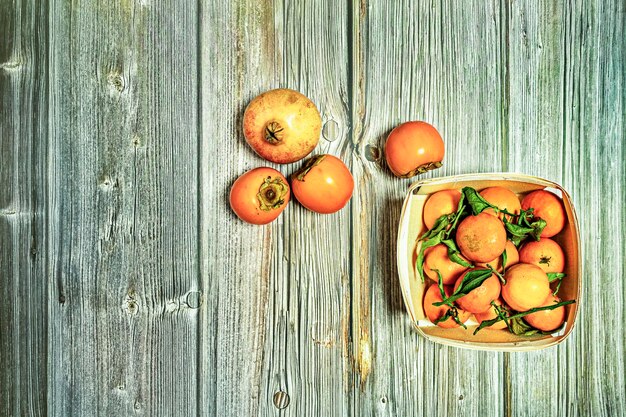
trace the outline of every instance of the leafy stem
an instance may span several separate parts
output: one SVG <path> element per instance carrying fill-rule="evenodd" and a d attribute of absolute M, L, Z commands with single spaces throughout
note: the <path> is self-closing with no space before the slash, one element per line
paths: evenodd
<path fill-rule="evenodd" d="M 483 282 L 491 276 L 493 269 L 489 268 L 487 269 L 474 269 L 464 274 L 462 279 L 455 291 L 448 297 L 444 298 L 441 302 L 433 303 L 436 306 L 447 305 L 451 306 L 453 302 L 466 295 L 473 290 L 481 286 Z"/>
<path fill-rule="evenodd" d="M 465 324 L 459 319 L 458 314 L 458 309 L 455 307 L 450 307 L 444 314 L 433 322 L 435 324 L 446 321 L 447 319 L 451 318 L 460 326 L 461 326 L 466 329 L 467 328 Z"/>
<path fill-rule="evenodd" d="M 438 282 L 437 280 L 439 290 L 440 290 L 441 297 L 443 300 L 446 296 L 443 281 L 442 275 L 438 269 L 434 269 L 433 271 L 435 271 L 438 277 Z"/>
<path fill-rule="evenodd" d="M 555 296 L 557 295 L 561 285 L 562 281 L 567 275 L 564 273 L 547 273 L 549 281 L 550 282 L 558 281 L 557 285 L 553 294 Z"/>
<path fill-rule="evenodd" d="M 538 311 L 552 310 L 557 308 L 563 306 L 575 303 L 575 300 L 568 300 L 546 306 L 538 307 L 529 310 L 524 312 L 520 312 L 513 315 L 508 316 L 507 314 L 500 315 L 493 319 L 483 321 L 475 330 L 473 333 L 474 334 L 486 327 L 492 326 L 492 325 L 503 320 L 513 320 L 521 318 L 533 313 L 540 312 Z"/>
<path fill-rule="evenodd" d="M 458 309 L 454 305 L 450 304 L 448 310 L 440 317 L 434 321 L 434 324 L 437 324 L 451 318 L 458 324 L 464 328 L 467 328 L 465 324 L 461 322 L 458 316 Z M 438 269 L 433 269 L 436 273 L 438 277 L 437 283 L 442 299 L 446 298 L 442 275 Z M 435 303 L 432 304 L 435 305 Z"/>
<path fill-rule="evenodd" d="M 425 250 L 436 245 L 440 243 L 443 236 L 443 231 L 440 232 L 427 240 L 422 242 L 420 247 L 416 261 L 416 267 L 420 276 L 422 282 L 424 282 L 424 274 L 423 270 L 424 256 Z"/>
<path fill-rule="evenodd" d="M 506 281 L 503 275 L 504 274 L 502 274 L 494 269 L 493 268 L 490 264 L 487 264 L 488 269 L 492 272 L 492 274 L 496 275 L 499 279 L 503 285 L 506 284 Z"/>
<path fill-rule="evenodd" d="M 506 249 L 502 254 L 502 273 L 503 275 L 506 273 L 507 255 Z"/>
<path fill-rule="evenodd" d="M 453 239 L 447 239 L 441 241 L 448 249 L 448 256 L 450 260 L 458 264 L 467 268 L 473 267 L 473 265 L 468 262 L 460 256 L 460 252 L 455 243 Z"/>
<path fill-rule="evenodd" d="M 547 273 L 548 278 L 549 282 L 552 282 L 556 280 L 562 280 L 567 275 L 564 273 Z"/>

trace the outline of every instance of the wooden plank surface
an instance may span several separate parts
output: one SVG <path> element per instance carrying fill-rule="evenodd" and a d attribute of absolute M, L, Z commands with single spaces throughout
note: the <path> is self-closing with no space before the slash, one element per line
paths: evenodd
<path fill-rule="evenodd" d="M 277 1 L 271 2 L 208 0 L 185 2 L 143 0 L 55 2 L 41 6 L 19 1 L 0 6 L 0 130 L 0 292 L 0 366 L 10 371 L 0 375 L 0 415 L 109 416 L 212 415 L 390 415 L 621 416 L 626 411 L 625 318 L 624 249 L 626 191 L 625 54 L 626 10 L 621 1 L 542 2 L 495 0 L 484 2 Z M 526 172 L 560 182 L 570 191 L 580 218 L 584 282 L 578 326 L 565 344 L 544 351 L 512 354 L 476 352 L 442 347 L 423 340 L 411 329 L 397 283 L 395 243 L 401 200 L 410 181 L 393 178 L 384 162 L 384 138 L 396 124 L 415 118 L 435 124 L 446 140 L 445 166 L 423 178 L 472 172 L 501 171 Z M 241 223 L 228 208 L 228 191 L 236 176 L 263 164 L 290 174 L 301 164 L 271 165 L 254 154 L 242 138 L 242 110 L 255 95 L 277 86 L 301 90 L 317 104 L 327 129 L 316 152 L 340 156 L 352 170 L 356 185 L 352 203 L 338 214 L 314 215 L 294 201 L 272 225 L 257 227 Z M 273 402 L 277 391 L 289 396 L 289 405 L 280 411 Z"/>
<path fill-rule="evenodd" d="M 114 415 L 191 415 L 198 411 L 197 392 L 199 347 L 197 343 L 200 281 L 197 178 L 198 128 L 196 6 L 188 3 L 94 2 L 70 3 L 56 0 L 50 4 L 50 143 L 47 154 L 50 159 L 50 262 L 54 283 L 49 292 L 48 398 L 50 414 L 59 416 Z"/>
<path fill-rule="evenodd" d="M 228 206 L 228 195 L 230 186 L 237 176 L 259 164 L 242 137 L 242 116 L 246 103 L 254 95 L 248 91 L 253 86 L 260 91 L 271 88 L 276 81 L 276 50 L 272 30 L 274 23 L 272 10 L 254 3 L 217 2 L 204 2 L 201 8 L 201 62 L 201 131 L 200 164 L 201 194 L 204 201 L 201 211 L 202 249 L 206 254 L 202 259 L 202 280 L 206 295 L 206 308 L 202 309 L 199 329 L 201 337 L 200 390 L 201 415 L 227 415 L 232 412 L 242 415 L 258 415 L 261 383 L 268 376 L 262 373 L 266 335 L 265 328 L 268 305 L 270 261 L 274 257 L 272 231 L 277 225 L 266 227 L 248 226 L 238 221 Z M 245 53 L 254 49 L 254 54 Z"/>
<path fill-rule="evenodd" d="M 624 244 L 607 244 L 616 237 L 624 235 L 624 215 L 612 215 L 624 202 L 624 84 L 624 4 L 619 2 L 574 2 L 568 5 L 544 4 L 539 9 L 533 4 L 514 4 L 510 8 L 509 61 L 510 105 L 509 120 L 510 142 L 518 145 L 509 152 L 509 170 L 530 173 L 555 180 L 569 190 L 579 217 L 582 249 L 583 281 L 580 318 L 576 331 L 566 342 L 553 349 L 510 356 L 508 363 L 510 405 L 507 411 L 513 415 L 535 416 L 540 409 L 547 415 L 592 415 L 603 416 L 624 415 L 625 390 L 624 361 L 625 334 L 623 329 L 614 327 L 609 323 L 622 323 L 625 319 L 623 304 L 626 291 L 622 278 L 624 267 Z"/>
<path fill-rule="evenodd" d="M 0 94 L 0 300 L 0 412 L 1 416 L 43 416 L 47 414 L 47 342 L 48 312 L 46 303 L 48 270 L 47 259 L 48 236 L 47 195 L 48 90 L 47 79 L 47 5 L 24 1 L 7 3 L 3 2 L 0 7 Z"/>
<path fill-rule="evenodd" d="M 283 391 L 290 397 L 290 404 L 283 414 L 296 416 L 317 415 L 322 410 L 331 410 L 338 415 L 348 414 L 349 393 L 346 388 L 352 368 L 347 360 L 350 301 L 349 287 L 350 267 L 350 210 L 328 216 L 316 215 L 293 202 L 275 223 L 262 227 L 251 226 L 239 221 L 226 204 L 231 183 L 242 173 L 257 166 L 271 166 L 288 175 L 302 164 L 280 166 L 261 160 L 245 143 L 242 132 L 242 116 L 246 105 L 254 96 L 268 89 L 282 87 L 302 91 L 317 103 L 324 123 L 330 123 L 327 136 L 333 141 L 322 139 L 316 152 L 333 154 L 349 160 L 350 138 L 348 134 L 347 83 L 348 73 L 347 20 L 345 4 L 330 1 L 321 3 L 281 1 L 274 3 L 242 2 L 236 6 L 226 2 L 215 2 L 202 9 L 202 66 L 202 160 L 209 173 L 202 181 L 205 200 L 203 241 L 210 254 L 205 258 L 210 298 L 201 328 L 204 351 L 211 351 L 203 363 L 203 374 L 208 380 L 203 391 L 204 410 L 209 415 L 275 415 L 274 394 Z"/>
<path fill-rule="evenodd" d="M 355 415 L 499 415 L 504 408 L 502 354 L 470 351 L 438 346 L 419 338 L 412 329 L 404 308 L 397 278 L 395 245 L 402 201 L 411 180 L 400 180 L 391 174 L 382 157 L 372 161 L 372 150 L 382 155 L 387 134 L 399 123 L 409 120 L 425 120 L 437 127 L 446 141 L 447 154 L 442 169 L 422 177 L 501 170 L 503 147 L 502 136 L 500 72 L 501 35 L 500 10 L 497 3 L 484 2 L 478 7 L 474 4 L 443 4 L 442 9 L 425 3 L 407 1 L 354 6 L 355 32 L 354 78 L 355 82 L 353 116 L 356 148 L 353 170 L 358 186 L 353 204 L 353 244 L 362 251 L 354 260 L 354 304 L 362 306 L 353 319 L 356 368 L 360 369 L 358 389 L 355 393 Z M 369 355 L 371 363 L 365 370 L 362 364 Z"/>
<path fill-rule="evenodd" d="M 508 64 L 507 80 L 509 87 L 508 99 L 508 120 L 509 142 L 516 145 L 508 149 L 508 171 L 529 173 L 563 184 L 562 168 L 565 136 L 563 130 L 565 113 L 564 104 L 565 89 L 564 76 L 566 63 L 570 58 L 565 44 L 564 29 L 566 14 L 565 6 L 545 3 L 538 7 L 528 2 L 509 4 L 506 10 L 508 25 L 508 49 L 506 57 Z M 555 348 L 540 352 L 507 355 L 505 363 L 509 380 L 507 384 L 507 414 L 534 416 L 537 409 L 551 415 L 559 415 L 559 411 L 569 411 L 570 395 L 575 392 L 575 375 L 569 375 L 570 368 L 575 371 L 577 367 L 567 366 L 565 359 L 572 341 L 567 341 Z M 557 374 L 552 372 L 557 369 L 561 371 Z"/>

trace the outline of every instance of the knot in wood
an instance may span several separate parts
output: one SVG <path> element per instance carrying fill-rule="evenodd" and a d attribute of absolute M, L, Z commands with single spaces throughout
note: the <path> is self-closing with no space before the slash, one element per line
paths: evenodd
<path fill-rule="evenodd" d="M 118 72 L 117 71 L 113 71 L 108 74 L 107 78 L 108 84 L 112 87 L 119 93 L 123 92 L 125 89 L 125 80 L 123 76 Z"/>

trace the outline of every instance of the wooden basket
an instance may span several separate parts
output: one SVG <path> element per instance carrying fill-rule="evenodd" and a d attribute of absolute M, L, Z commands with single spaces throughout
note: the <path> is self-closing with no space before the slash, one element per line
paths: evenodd
<path fill-rule="evenodd" d="M 397 246 L 398 271 L 403 298 L 409 315 L 418 332 L 427 339 L 446 345 L 479 350 L 504 351 L 523 351 L 538 350 L 561 343 L 571 332 L 574 326 L 580 301 L 581 275 L 579 228 L 575 212 L 569 195 L 560 185 L 544 179 L 521 174 L 505 173 L 483 173 L 453 176 L 420 181 L 410 187 L 405 198 L 400 219 Z M 473 318 L 467 323 L 467 329 L 460 328 L 444 329 L 434 325 L 425 317 L 422 304 L 424 291 L 429 280 L 425 279 L 426 283 L 422 282 L 415 268 L 417 238 L 426 231 L 422 218 L 422 209 L 429 195 L 444 189 L 460 189 L 468 185 L 478 190 L 494 186 L 502 186 L 512 190 L 520 197 L 532 191 L 545 188 L 562 197 L 567 218 L 564 229 L 552 239 L 560 244 L 566 255 L 565 277 L 559 291 L 559 297 L 563 300 L 575 299 L 576 303 L 566 306 L 566 322 L 562 330 L 552 335 L 520 336 L 512 334 L 507 330 L 496 330 L 485 328 L 475 335 L 471 334 L 477 325 Z"/>

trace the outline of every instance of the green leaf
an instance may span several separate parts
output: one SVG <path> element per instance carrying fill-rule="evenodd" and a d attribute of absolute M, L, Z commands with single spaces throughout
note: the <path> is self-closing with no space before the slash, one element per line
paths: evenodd
<path fill-rule="evenodd" d="M 509 239 L 519 250 L 519 248 L 523 240 L 523 238 L 522 237 L 510 236 Z"/>
<path fill-rule="evenodd" d="M 529 237 L 529 236 L 538 241 L 542 232 L 546 225 L 544 220 L 539 218 L 529 224 L 527 220 L 517 222 L 522 224 L 516 224 L 511 222 L 505 217 L 503 220 L 506 231 L 509 235 L 509 239 L 517 246 L 524 240 Z M 519 218 L 525 218 L 524 215 Z"/>
<path fill-rule="evenodd" d="M 566 273 L 547 273 L 547 275 L 550 283 L 556 280 L 561 280 L 568 275 L 564 274 Z"/>
<path fill-rule="evenodd" d="M 563 280 L 567 275 L 564 273 L 547 273 L 549 281 L 550 282 L 558 281 L 557 285 L 553 294 L 555 296 L 557 295 Z"/>
<path fill-rule="evenodd" d="M 444 298 L 442 302 L 434 303 L 432 305 L 439 306 L 445 304 L 449 304 L 468 294 L 468 293 L 481 285 L 487 279 L 492 275 L 492 270 L 488 269 L 475 269 L 466 273 L 457 288 L 450 297 Z"/>
<path fill-rule="evenodd" d="M 530 235 L 535 241 L 539 241 L 540 239 L 541 234 L 544 228 L 546 227 L 547 223 L 546 221 L 540 218 L 538 218 L 530 224 L 532 231 Z"/>
<path fill-rule="evenodd" d="M 479 331 L 486 327 L 491 326 L 496 323 L 503 320 L 507 320 L 511 321 L 539 311 L 552 310 L 557 308 L 563 306 L 575 303 L 575 300 L 568 300 L 546 306 L 539 307 L 531 309 L 525 312 L 521 312 L 507 317 L 499 317 L 489 320 L 484 321 L 474 330 L 473 334 L 475 334 Z"/>
<path fill-rule="evenodd" d="M 512 236 L 517 237 L 524 238 L 528 236 L 534 230 L 530 227 L 526 227 L 514 224 L 510 222 L 504 217 L 504 223 L 506 231 Z"/>
<path fill-rule="evenodd" d="M 525 322 L 524 322 L 522 318 L 518 318 L 510 320 L 510 329 L 511 333 L 518 335 L 530 336 L 538 333 L 540 330 L 535 329 L 529 325 Z"/>
<path fill-rule="evenodd" d="M 421 278 L 422 282 L 424 282 L 423 264 L 424 260 L 424 254 L 425 250 L 440 243 L 444 232 L 440 231 L 438 234 L 423 242 L 422 243 L 416 261 L 416 268 Z"/>
<path fill-rule="evenodd" d="M 439 270 L 437 269 L 432 270 L 435 271 L 438 277 L 438 281 L 437 281 L 441 296 L 442 299 L 446 298 L 446 296 L 444 288 L 443 279 L 441 274 Z"/>
<path fill-rule="evenodd" d="M 458 309 L 455 307 L 449 307 L 449 309 L 440 317 L 433 322 L 433 324 L 437 324 L 441 322 L 443 322 L 449 318 L 452 318 L 455 322 L 461 326 L 466 329 L 466 325 L 462 322 L 460 320 L 458 317 Z"/>
<path fill-rule="evenodd" d="M 433 226 L 433 228 L 424 233 L 418 240 L 427 240 L 437 235 L 441 232 L 446 230 L 446 228 L 450 225 L 450 221 L 449 214 L 445 214 L 438 218 Z"/>
<path fill-rule="evenodd" d="M 476 288 L 477 288 L 487 279 L 492 275 L 492 269 L 486 269 L 482 268 L 480 269 L 475 269 L 465 274 L 458 287 L 453 294 L 463 294 L 465 295 Z"/>
<path fill-rule="evenodd" d="M 516 224 L 526 227 L 531 227 L 530 221 L 528 220 L 533 218 L 534 216 L 534 208 L 530 208 L 527 210 L 521 210 Z"/>
<path fill-rule="evenodd" d="M 440 242 L 447 246 L 448 250 L 448 256 L 450 260 L 462 266 L 469 268 L 473 267 L 473 265 L 466 261 L 459 255 L 460 253 L 453 239 L 446 239 Z"/>
<path fill-rule="evenodd" d="M 505 274 L 506 272 L 507 257 L 507 253 L 505 249 L 502 254 L 502 274 Z"/>
<path fill-rule="evenodd" d="M 481 213 L 486 209 L 491 208 L 499 212 L 500 210 L 495 206 L 486 201 L 474 188 L 470 187 L 465 187 L 461 190 L 466 199 L 468 204 L 471 208 L 474 215 L 477 215 Z"/>

